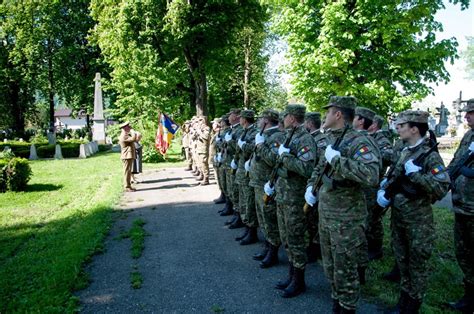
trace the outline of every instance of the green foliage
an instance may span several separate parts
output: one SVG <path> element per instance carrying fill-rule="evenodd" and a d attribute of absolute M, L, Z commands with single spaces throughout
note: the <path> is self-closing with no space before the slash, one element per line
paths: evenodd
<path fill-rule="evenodd" d="M 27 159 L 21 158 L 13 158 L 8 160 L 8 163 L 2 167 L 2 180 L 6 185 L 6 190 L 13 191 L 22 191 L 26 189 L 27 184 L 30 179 L 32 175 L 31 168 Z M 0 186 L 3 185 L 0 182 Z M 2 188 L 0 187 L 0 191 Z"/>
<path fill-rule="evenodd" d="M 7 160 L 11 159 L 15 157 L 15 155 L 12 151 L 12 149 L 8 146 L 4 146 L 6 147 L 2 150 L 4 151 L 0 151 L 0 159 L 7 159 Z"/>
<path fill-rule="evenodd" d="M 142 161 L 146 163 L 157 163 L 162 162 L 165 160 L 163 156 L 155 149 L 155 147 L 147 145 L 142 147 Z"/>
<path fill-rule="evenodd" d="M 9 160 L 0 158 L 0 193 L 2 193 L 6 191 L 7 189 L 7 175 L 6 168 L 8 164 Z"/>
<path fill-rule="evenodd" d="M 380 1 L 376 0 L 362 1 L 316 1 L 295 2 L 278 8 L 274 20 L 275 30 L 288 41 L 290 61 L 289 70 L 293 77 L 294 93 L 303 99 L 313 109 L 319 109 L 328 102 L 330 95 L 355 95 L 362 105 L 376 109 L 381 114 L 400 111 L 408 106 L 415 100 L 420 100 L 432 91 L 428 83 L 443 81 L 449 81 L 449 74 L 444 65 L 444 61 L 453 62 L 457 56 L 456 51 L 457 43 L 455 39 L 437 40 L 435 33 L 442 30 L 442 25 L 433 18 L 436 12 L 444 7 L 441 0 L 420 3 L 415 1 Z M 465 0 L 461 2 L 465 8 L 469 2 Z"/>
<path fill-rule="evenodd" d="M 133 221 L 132 226 L 128 233 L 132 243 L 131 252 L 131 254 L 132 258 L 137 259 L 141 256 L 144 248 L 144 244 L 145 236 L 147 235 L 146 232 L 143 227 L 146 223 L 143 219 L 139 218 Z"/>
<path fill-rule="evenodd" d="M 131 287 L 134 289 L 140 289 L 142 285 L 143 281 L 143 279 L 142 274 L 137 270 L 133 270 L 130 275 Z"/>
<path fill-rule="evenodd" d="M 462 55 L 466 63 L 466 71 L 470 79 L 474 80 L 474 37 L 470 36 L 471 37 L 467 37 L 468 42 L 468 46 L 466 50 L 464 51 L 463 51 Z"/>

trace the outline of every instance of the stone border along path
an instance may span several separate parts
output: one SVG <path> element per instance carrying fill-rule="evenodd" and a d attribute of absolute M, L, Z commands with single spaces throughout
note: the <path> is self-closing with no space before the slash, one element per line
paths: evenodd
<path fill-rule="evenodd" d="M 330 287 L 324 276 L 322 267 L 315 263 L 307 265 L 306 280 L 308 288 L 304 294 L 292 299 L 280 298 L 281 291 L 274 289 L 275 282 L 286 277 L 288 267 L 286 255 L 280 248 L 280 265 L 267 269 L 261 270 L 251 256 L 262 248 L 260 244 L 241 246 L 234 239 L 243 229 L 229 230 L 223 224 L 229 217 L 221 217 L 216 213 L 223 205 L 214 205 L 211 201 L 219 195 L 214 178 L 209 186 L 199 186 L 190 173 L 181 168 L 166 169 L 145 171 L 140 177 L 136 192 L 124 194 L 118 211 L 118 217 L 106 241 L 104 254 L 96 255 L 86 271 L 90 273 L 91 283 L 89 287 L 77 293 L 83 313 L 184 313 L 191 312 L 208 313 L 213 312 L 238 313 L 331 313 Z M 141 257 L 136 260 L 131 259 L 130 239 L 117 240 L 121 232 L 128 231 L 133 221 L 139 217 L 146 221 L 144 228 L 149 235 L 145 240 L 145 248 Z M 131 289 L 130 278 L 134 265 L 138 265 L 138 271 L 142 274 L 143 282 L 141 289 Z M 358 313 L 379 313 L 377 306 L 361 302 Z"/>

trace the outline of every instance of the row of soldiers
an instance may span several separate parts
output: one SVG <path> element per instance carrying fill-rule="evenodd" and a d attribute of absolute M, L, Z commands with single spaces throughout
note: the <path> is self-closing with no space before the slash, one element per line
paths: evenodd
<path fill-rule="evenodd" d="M 264 251 L 252 257 L 260 262 L 260 268 L 268 268 L 278 263 L 279 246 L 285 247 L 289 261 L 288 277 L 277 283 L 276 288 L 283 290 L 282 296 L 286 298 L 294 297 L 306 291 L 305 268 L 309 258 L 321 258 L 325 274 L 331 285 L 331 296 L 333 300 L 333 313 L 354 313 L 359 297 L 360 286 L 365 280 L 365 270 L 370 259 L 382 258 L 383 233 L 382 218 L 387 208 L 391 208 L 392 245 L 400 275 L 400 298 L 394 312 L 418 313 L 427 288 L 428 262 L 433 249 L 435 232 L 431 204 L 445 196 L 451 185 L 456 219 L 455 227 L 457 256 L 465 277 L 465 296 L 452 307 L 472 312 L 473 300 L 473 284 L 474 202 L 472 160 L 465 156 L 473 156 L 474 100 L 465 107 L 466 118 L 471 129 L 465 136 L 447 170 L 428 131 L 428 112 L 409 110 L 401 113 L 395 122 L 400 139 L 393 145 L 382 128 L 384 119 L 368 108 L 358 107 L 356 98 L 347 96 L 334 96 L 329 101 L 323 127 L 320 113 L 307 112 L 303 105 L 288 105 L 282 113 L 270 109 L 263 111 L 258 120 L 253 110 L 233 109 L 214 126 L 216 135 L 212 139 L 215 154 L 212 160 L 221 194 L 216 203 L 226 202 L 221 215 L 233 215 L 226 223 L 230 229 L 245 227 L 245 231 L 235 239 L 244 245 L 258 242 L 257 227 L 261 229 L 265 239 Z"/>

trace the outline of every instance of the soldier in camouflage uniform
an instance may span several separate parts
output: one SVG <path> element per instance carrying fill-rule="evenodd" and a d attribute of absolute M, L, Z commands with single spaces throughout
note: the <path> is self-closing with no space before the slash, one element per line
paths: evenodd
<path fill-rule="evenodd" d="M 221 196 L 217 199 L 213 201 L 216 204 L 226 203 L 227 194 L 226 183 L 226 179 L 225 170 L 222 163 L 222 156 L 224 148 L 224 136 L 230 126 L 227 115 L 223 115 L 219 120 L 219 129 L 215 137 L 216 153 L 215 158 L 214 156 L 214 161 L 216 176 L 219 187 L 221 191 Z M 223 212 L 225 208 L 221 210 L 220 209 L 219 213 Z"/>
<path fill-rule="evenodd" d="M 435 235 L 433 215 L 431 204 L 445 196 L 449 188 L 450 180 L 442 159 L 437 151 L 433 151 L 417 165 L 412 161 L 422 154 L 429 151 L 432 143 L 425 136 L 428 129 L 428 112 L 409 110 L 396 123 L 400 125 L 399 130 L 400 138 L 406 141 L 408 146 L 403 149 L 398 160 L 392 167 L 394 167 L 393 176 L 381 182 L 382 189 L 378 192 L 377 202 L 383 207 L 387 207 L 393 200 L 391 223 L 393 248 L 401 275 L 400 286 L 401 290 L 399 302 L 397 306 L 401 313 L 418 313 L 426 290 L 430 271 L 428 267 L 428 261 L 433 250 Z M 400 177 L 402 181 L 396 183 L 395 190 L 391 189 L 390 184 Z M 392 191 L 391 195 L 386 195 L 386 188 Z"/>
<path fill-rule="evenodd" d="M 206 117 L 202 116 L 197 119 L 196 128 L 196 150 L 198 163 L 198 167 L 200 175 L 196 178 L 198 179 L 200 185 L 209 185 L 209 145 L 211 133 L 210 128 L 207 124 Z"/>
<path fill-rule="evenodd" d="M 268 181 L 268 177 L 276 163 L 278 158 L 278 149 L 280 145 L 285 139 L 285 133 L 280 130 L 278 126 L 279 122 L 279 114 L 276 110 L 270 109 L 266 109 L 262 114 L 259 127 L 263 130 L 262 134 L 258 133 L 255 136 L 255 151 L 247 167 L 250 167 L 249 172 L 250 182 L 248 184 L 254 188 L 255 200 L 258 222 L 265 239 L 264 251 L 256 254 L 252 257 L 256 260 L 261 261 L 260 268 L 268 268 L 278 263 L 278 250 L 281 244 L 280 233 L 279 235 L 276 202 L 272 200 L 266 204 L 263 202 L 264 191 L 263 186 Z"/>
<path fill-rule="evenodd" d="M 287 131 L 287 139 L 295 129 L 288 147 L 280 144 L 278 153 L 283 166 L 278 169 L 278 178 L 274 188 L 267 182 L 264 187 L 266 195 L 275 195 L 277 206 L 278 223 L 281 239 L 286 249 L 290 264 L 288 279 L 277 284 L 277 288 L 284 290 L 282 297 L 288 298 L 296 296 L 304 292 L 306 288 L 304 276 L 307 260 L 306 249 L 308 244 L 304 237 L 307 230 L 306 216 L 303 211 L 305 181 L 310 177 L 316 156 L 316 144 L 304 127 L 305 105 L 287 105 L 284 114 L 284 125 Z"/>
<path fill-rule="evenodd" d="M 381 223 L 381 211 L 376 201 L 378 186 L 367 186 L 363 188 L 366 200 L 366 205 L 368 214 L 365 229 L 366 238 L 364 250 L 361 253 L 358 270 L 361 285 L 365 284 L 365 271 L 367 267 L 369 258 L 368 257 L 368 251 L 372 252 L 374 247 L 376 246 L 373 241 L 369 242 L 367 237 L 372 235 L 368 226 L 370 222 L 379 219 Z M 373 137 L 369 135 L 368 130 L 373 123 L 373 120 L 375 116 L 375 112 L 370 109 L 363 107 L 356 107 L 354 119 L 352 123 L 353 128 L 363 135 L 367 137 L 367 139 L 371 141 L 372 145 L 375 149 L 373 153 L 379 161 L 379 180 L 382 175 L 382 157 L 378 145 Z M 376 247 L 379 247 L 378 242 Z M 380 249 L 382 245 L 380 242 Z"/>
<path fill-rule="evenodd" d="M 190 127 L 190 144 L 191 154 L 193 166 L 193 171 L 191 172 L 194 176 L 198 177 L 201 175 L 199 167 L 199 158 L 197 150 L 198 138 L 199 137 L 198 130 L 198 121 L 196 116 L 193 116 L 191 120 Z"/>
<path fill-rule="evenodd" d="M 448 167 L 450 173 L 454 175 L 452 171 L 454 167 L 459 166 L 466 156 L 470 156 L 463 164 L 460 174 L 457 178 L 452 178 L 453 183 L 452 190 L 453 210 L 455 214 L 454 234 L 456 251 L 456 255 L 458 263 L 464 274 L 464 296 L 458 301 L 450 304 L 453 309 L 459 310 L 465 313 L 474 313 L 474 99 L 470 99 L 462 110 L 466 112 L 465 117 L 470 128 L 463 137 L 461 143 Z"/>
<path fill-rule="evenodd" d="M 367 137 L 352 128 L 356 98 L 347 96 L 335 96 L 330 98 L 324 127 L 331 130 L 327 132 L 329 144 L 324 153 L 308 182 L 305 198 L 306 202 L 312 206 L 319 200 L 318 208 L 319 212 L 319 230 L 324 271 L 332 287 L 333 311 L 336 313 L 354 313 L 359 298 L 360 290 L 358 267 L 360 256 L 365 244 L 365 225 L 367 217 L 367 212 L 363 187 L 378 185 L 380 162 L 377 157 L 377 149 Z M 322 184 L 315 196 L 312 192 L 314 184 L 319 176 L 322 176 Z M 332 147 L 338 138 L 343 134 L 344 130 L 347 130 L 341 143 L 337 150 Z M 331 172 L 323 174 L 327 162 L 330 166 Z"/>
<path fill-rule="evenodd" d="M 182 131 L 182 146 L 184 150 L 186 167 L 184 171 L 188 171 L 192 170 L 192 161 L 190 143 L 190 121 L 185 121 L 181 129 Z"/>
<path fill-rule="evenodd" d="M 324 154 L 324 151 L 327 145 L 326 137 L 321 127 L 321 114 L 318 112 L 308 112 L 305 116 L 305 127 L 310 134 L 313 138 L 316 144 L 317 150 L 315 161 L 315 165 L 317 165 L 320 157 Z M 319 218 L 318 214 L 317 207 L 307 212 L 307 218 L 309 239 L 309 243 L 307 251 L 308 258 L 308 262 L 312 262 L 317 260 L 321 258 L 321 254 L 319 238 L 319 233 L 318 226 Z"/>
<path fill-rule="evenodd" d="M 226 224 L 228 224 L 230 229 L 239 228 L 244 227 L 239 211 L 239 192 L 238 190 L 239 186 L 235 182 L 235 173 L 237 169 L 237 164 L 234 158 L 237 151 L 237 142 L 244 130 L 240 124 L 240 117 L 241 109 L 232 109 L 229 114 L 229 121 L 231 125 L 230 129 L 224 137 L 226 147 L 224 156 L 223 156 L 226 169 L 226 184 L 229 198 L 233 205 L 233 210 L 230 214 L 234 214 L 231 220 L 227 221 Z M 224 211 L 221 215 L 226 213 Z"/>
<path fill-rule="evenodd" d="M 255 205 L 255 200 L 254 189 L 249 184 L 249 179 L 246 174 L 245 163 L 249 160 L 254 148 L 255 135 L 258 130 L 255 124 L 255 114 L 253 110 L 242 110 L 240 118 L 240 124 L 244 130 L 237 142 L 237 152 L 233 158 L 238 165 L 235 178 L 235 184 L 239 185 L 239 208 L 242 221 L 245 226 L 245 230 L 243 234 L 235 239 L 242 245 L 246 245 L 255 243 L 258 241 L 257 232 L 258 223 Z"/>

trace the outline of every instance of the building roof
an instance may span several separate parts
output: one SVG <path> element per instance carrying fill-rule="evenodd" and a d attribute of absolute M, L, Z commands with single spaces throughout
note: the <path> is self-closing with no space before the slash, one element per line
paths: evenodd
<path fill-rule="evenodd" d="M 62 109 L 57 109 L 54 114 L 55 117 L 71 117 L 72 115 L 72 109 L 64 108 Z M 76 116 L 77 117 L 85 117 L 86 115 L 84 111 L 85 110 L 80 110 Z"/>

